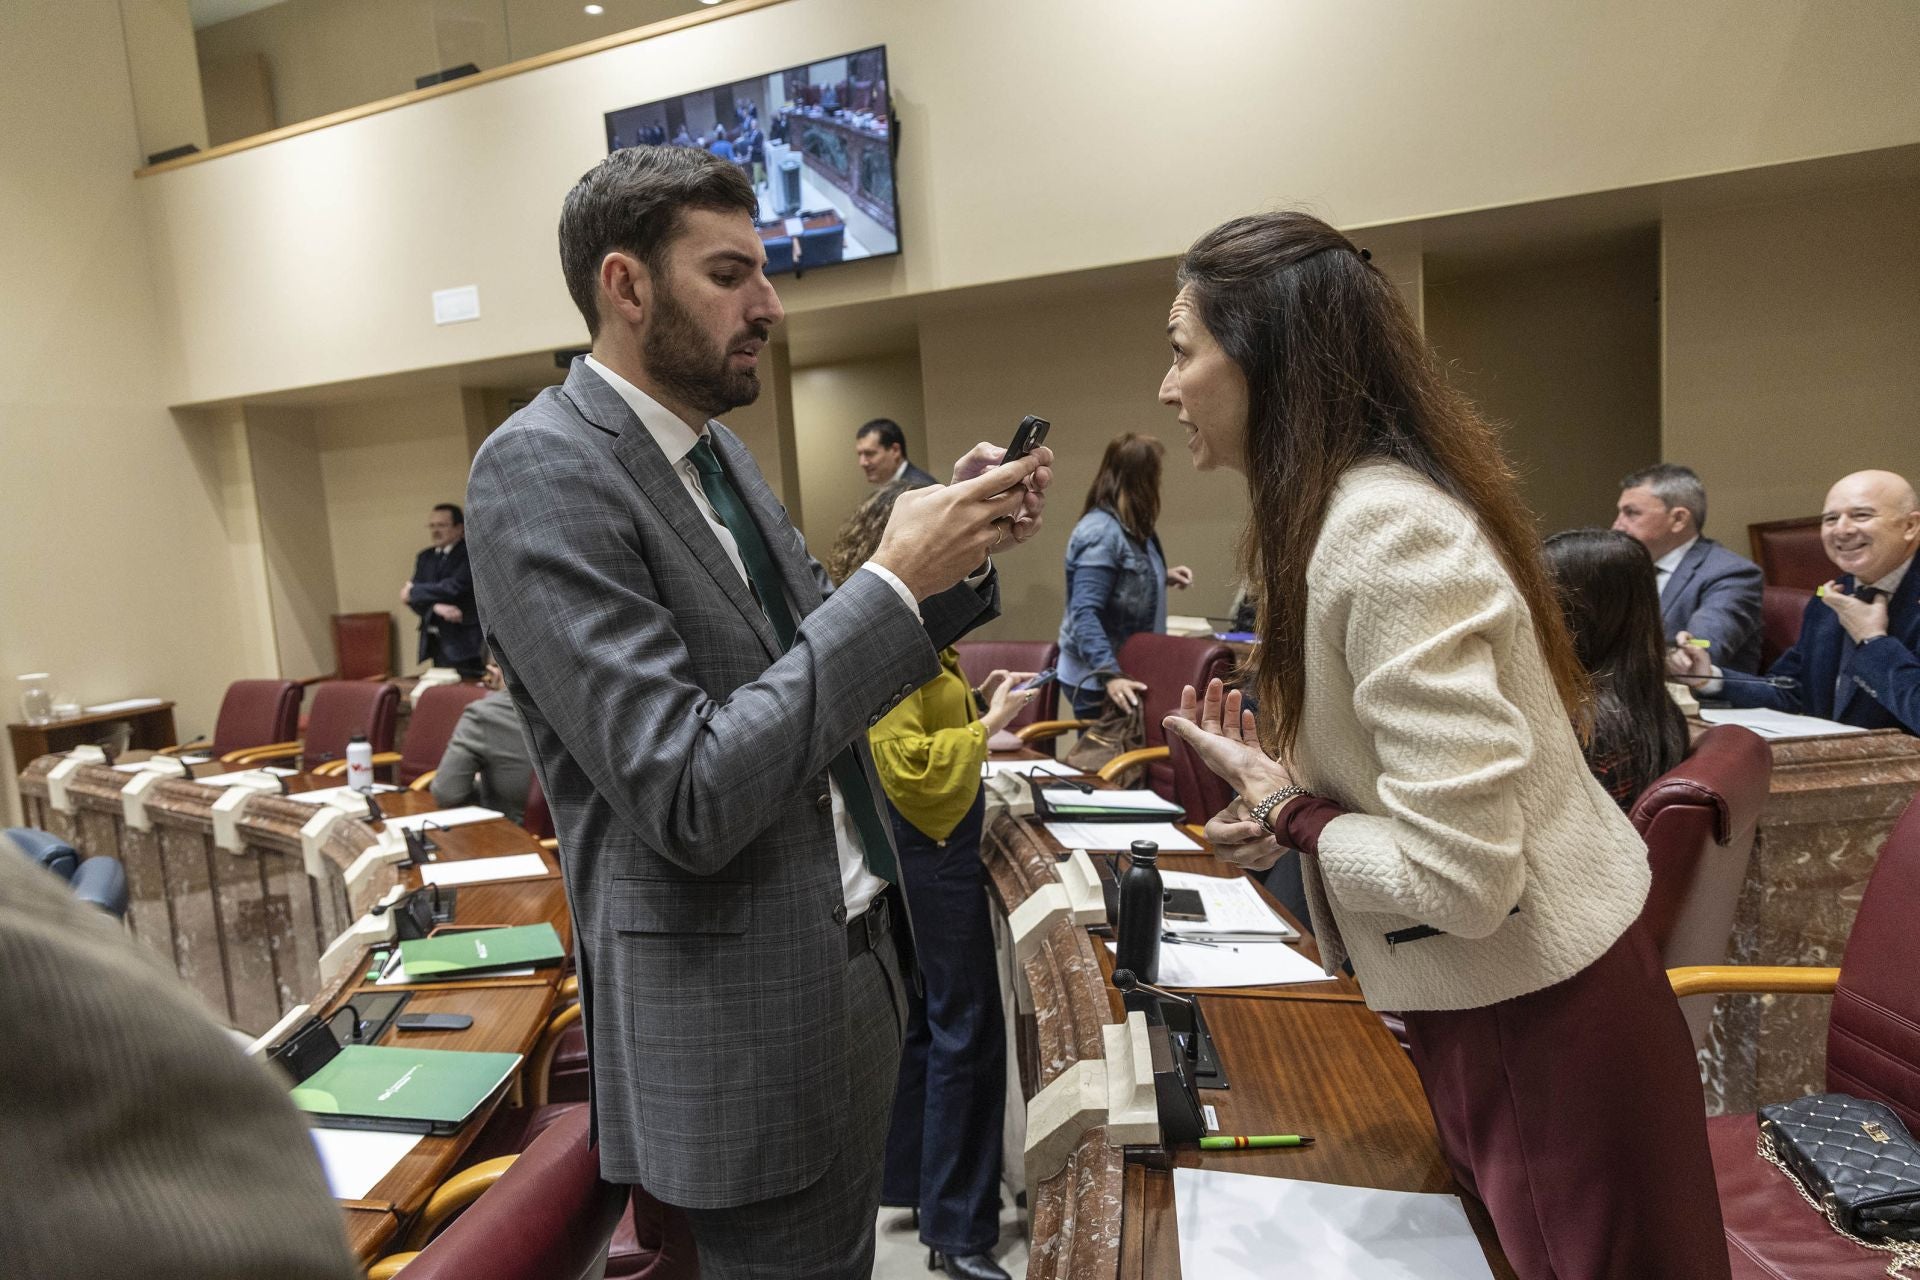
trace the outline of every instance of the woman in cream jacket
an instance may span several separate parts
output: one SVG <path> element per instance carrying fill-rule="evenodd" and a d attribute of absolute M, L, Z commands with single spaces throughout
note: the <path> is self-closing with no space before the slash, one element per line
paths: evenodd
<path fill-rule="evenodd" d="M 1539 556 L 1537 536 L 1489 426 L 1446 384 L 1391 284 L 1340 232 L 1305 214 L 1281 213 L 1234 220 L 1203 237 L 1184 258 L 1169 327 L 1174 359 L 1159 396 L 1178 411 L 1197 467 L 1244 473 L 1253 503 L 1245 553 L 1261 602 L 1256 680 L 1260 721 L 1216 683 L 1167 722 L 1241 797 L 1207 826 L 1220 855 L 1256 871 L 1299 849 L 1314 931 L 1330 969 L 1349 957 L 1370 1006 L 1399 1012 L 1448 1157 L 1461 1183 L 1486 1203 L 1510 1261 L 1526 1280 L 1713 1280 L 1729 1272 L 1691 1042 L 1651 941 L 1637 922 L 1650 880 L 1643 842 L 1586 767 L 1574 727 L 1584 716 L 1586 684 Z"/>

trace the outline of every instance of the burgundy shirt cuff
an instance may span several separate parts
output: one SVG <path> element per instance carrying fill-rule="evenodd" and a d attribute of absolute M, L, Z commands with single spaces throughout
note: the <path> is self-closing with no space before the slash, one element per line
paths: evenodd
<path fill-rule="evenodd" d="M 1335 802 L 1316 796 L 1309 795 L 1299 798 L 1285 808 L 1278 834 L 1282 842 L 1306 855 L 1317 855 L 1320 836 L 1324 828 L 1335 818 L 1349 812 Z"/>

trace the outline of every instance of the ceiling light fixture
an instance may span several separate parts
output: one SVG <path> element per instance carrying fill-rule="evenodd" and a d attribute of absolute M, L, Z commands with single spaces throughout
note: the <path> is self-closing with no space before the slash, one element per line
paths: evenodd
<path fill-rule="evenodd" d="M 584 8 L 585 15 L 594 16 L 601 16 L 604 12 L 604 6 L 597 4 L 588 4 Z"/>

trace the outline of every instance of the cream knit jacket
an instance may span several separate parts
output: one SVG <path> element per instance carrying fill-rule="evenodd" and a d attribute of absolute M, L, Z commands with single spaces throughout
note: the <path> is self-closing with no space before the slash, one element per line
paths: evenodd
<path fill-rule="evenodd" d="M 1527 605 L 1476 520 L 1459 504 L 1403 465 L 1382 461 L 1355 466 L 1338 484 L 1308 569 L 1304 714 L 1292 765 L 1302 785 L 1351 811 L 1329 822 L 1303 868 L 1313 926 L 1330 972 L 1349 955 L 1371 1008 L 1429 1010 L 1481 1007 L 1570 978 L 1605 952 L 1639 914 L 1651 882 L 1644 843 L 1590 773 L 1538 645 Z M 1443 934 L 1390 945 L 1384 935 L 1422 924 Z"/>

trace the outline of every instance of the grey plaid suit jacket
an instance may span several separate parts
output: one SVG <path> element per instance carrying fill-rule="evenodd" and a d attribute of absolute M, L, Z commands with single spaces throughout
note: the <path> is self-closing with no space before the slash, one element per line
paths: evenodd
<path fill-rule="evenodd" d="M 614 390 L 578 360 L 563 387 L 545 391 L 485 441 L 469 479 L 467 528 L 483 621 L 525 725 L 556 825 L 574 927 L 603 1174 L 689 1208 L 724 1207 L 775 1197 L 812 1185 L 835 1159 L 842 1130 L 847 1033 L 845 916 L 828 790 L 828 762 L 853 742 L 880 797 L 863 730 L 938 671 L 937 650 L 997 610 L 997 583 L 957 588 L 923 602 L 920 622 L 880 577 L 863 572 L 833 591 L 739 438 L 715 422 L 710 439 L 770 548 L 803 621 L 793 648 L 782 656 L 768 621 L 652 437 Z"/>

